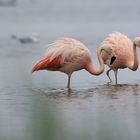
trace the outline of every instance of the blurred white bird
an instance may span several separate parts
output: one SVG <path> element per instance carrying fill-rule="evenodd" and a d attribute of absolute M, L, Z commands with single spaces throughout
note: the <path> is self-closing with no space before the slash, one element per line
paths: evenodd
<path fill-rule="evenodd" d="M 17 40 L 21 43 L 25 44 L 26 43 L 38 43 L 40 41 L 40 37 L 38 33 L 34 32 L 34 34 L 33 32 L 31 36 L 19 37 L 16 35 L 12 34 L 11 37 L 12 39 L 16 39 Z"/>

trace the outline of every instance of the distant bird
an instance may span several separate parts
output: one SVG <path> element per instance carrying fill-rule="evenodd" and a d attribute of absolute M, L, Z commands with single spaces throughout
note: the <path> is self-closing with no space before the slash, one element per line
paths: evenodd
<path fill-rule="evenodd" d="M 70 82 L 71 76 L 74 71 L 77 71 L 83 69 L 87 70 L 90 73 L 94 75 L 99 75 L 104 72 L 104 62 L 101 56 L 101 52 L 105 49 L 100 49 L 97 53 L 98 58 L 100 65 L 100 66 L 97 70 L 92 64 L 92 58 L 90 53 L 87 47 L 85 47 L 85 45 L 79 41 L 71 38 L 63 38 L 58 40 L 57 40 L 53 43 L 50 46 L 44 58 L 40 61 L 33 67 L 32 72 L 43 70 L 58 71 L 63 72 L 68 75 L 68 79 L 67 88 L 70 88 Z"/>
<path fill-rule="evenodd" d="M 11 37 L 12 38 L 18 40 L 19 42 L 24 44 L 29 43 L 38 43 L 40 41 L 40 37 L 38 33 L 32 33 L 32 35 L 31 36 L 19 37 L 16 35 L 12 34 Z"/>
<path fill-rule="evenodd" d="M 128 68 L 134 71 L 137 70 L 138 66 L 138 59 L 137 52 L 137 48 L 136 46 L 140 47 L 140 37 L 135 38 L 134 41 L 132 41 L 126 36 L 118 32 L 111 34 L 106 38 L 104 40 L 102 43 L 100 48 L 98 49 L 102 49 L 109 50 L 105 52 L 104 50 L 102 53 L 102 57 L 104 61 L 104 63 L 108 65 L 110 68 L 106 73 L 111 83 L 112 81 L 109 75 L 109 73 L 112 69 L 115 73 L 115 80 L 117 85 L 117 75 L 118 69 L 121 69 Z M 108 52 L 110 53 L 107 53 Z"/>

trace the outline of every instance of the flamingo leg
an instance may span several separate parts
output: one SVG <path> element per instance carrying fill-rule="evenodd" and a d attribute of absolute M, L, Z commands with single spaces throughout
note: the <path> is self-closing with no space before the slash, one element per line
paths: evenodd
<path fill-rule="evenodd" d="M 112 80 L 111 79 L 109 73 L 112 69 L 108 69 L 110 70 L 107 70 L 106 74 L 108 77 L 110 81 L 111 84 Z"/>
<path fill-rule="evenodd" d="M 68 75 L 68 79 L 67 88 L 70 89 L 70 85 L 71 75 L 71 74 Z"/>
<path fill-rule="evenodd" d="M 117 86 L 118 82 L 117 84 L 117 78 L 118 70 L 113 71 L 115 72 L 115 83 Z"/>

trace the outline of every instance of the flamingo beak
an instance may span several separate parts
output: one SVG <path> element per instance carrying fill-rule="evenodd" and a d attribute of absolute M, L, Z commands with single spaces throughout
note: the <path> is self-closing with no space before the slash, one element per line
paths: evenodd
<path fill-rule="evenodd" d="M 110 65 L 112 65 L 116 59 L 116 57 L 114 56 L 111 57 Z"/>

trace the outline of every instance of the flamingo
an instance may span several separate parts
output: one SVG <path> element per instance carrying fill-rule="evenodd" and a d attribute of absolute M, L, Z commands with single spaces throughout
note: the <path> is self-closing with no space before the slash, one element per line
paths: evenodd
<path fill-rule="evenodd" d="M 77 40 L 70 38 L 62 38 L 53 42 L 50 46 L 44 58 L 40 61 L 33 67 L 32 72 L 38 71 L 40 70 L 59 71 L 64 73 L 68 75 L 68 77 L 67 88 L 70 89 L 70 84 L 71 76 L 74 71 L 77 71 L 83 69 L 87 70 L 90 73 L 94 75 L 99 75 L 104 72 L 104 62 L 101 56 L 101 52 L 105 49 L 100 49 L 97 53 L 98 58 L 100 66 L 96 70 L 92 64 L 92 58 L 90 52 L 86 46 L 81 42 Z"/>
<path fill-rule="evenodd" d="M 134 71 L 137 70 L 138 66 L 137 45 L 139 48 L 140 46 L 140 37 L 135 38 L 132 42 L 126 35 L 125 35 L 119 32 L 118 32 L 111 34 L 107 37 L 104 40 L 101 44 L 101 47 L 98 49 L 104 49 L 109 51 L 102 51 L 102 57 L 104 61 L 105 64 L 109 66 L 109 70 L 106 73 L 110 81 L 111 82 L 112 82 L 111 77 L 110 79 L 109 73 L 112 69 L 113 70 L 115 74 L 115 82 L 117 86 L 117 79 L 118 69 L 120 69 L 129 68 L 129 69 Z M 109 52 L 111 53 L 108 53 Z"/>

